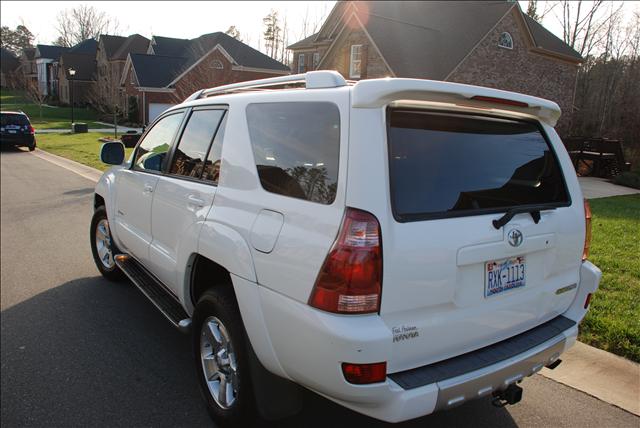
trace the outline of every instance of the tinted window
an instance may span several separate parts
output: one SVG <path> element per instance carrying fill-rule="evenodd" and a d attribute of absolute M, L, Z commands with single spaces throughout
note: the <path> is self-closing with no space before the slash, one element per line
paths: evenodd
<path fill-rule="evenodd" d="M 179 143 L 174 154 L 172 163 L 170 169 L 170 173 L 187 177 L 200 178 L 203 168 L 205 159 L 219 123 L 224 113 L 224 110 L 195 110 L 190 116 Z"/>
<path fill-rule="evenodd" d="M 560 205 L 568 202 L 564 181 L 555 156 L 536 124 L 525 122 L 468 116 L 397 110 L 392 110 L 390 120 L 389 138 L 390 154 L 391 193 L 395 216 L 405 220 L 452 215 L 467 215 L 478 210 L 499 210 L 521 205 L 538 204 L 549 204 Z"/>
<path fill-rule="evenodd" d="M 276 103 L 252 104 L 247 107 L 247 116 L 250 136 L 255 160 L 260 180 L 264 189 L 271 192 L 288 196 L 326 204 L 332 203 L 335 198 L 338 174 L 340 122 L 338 106 L 327 102 L 293 103 Z"/>
<path fill-rule="evenodd" d="M 1 126 L 14 125 L 18 125 L 22 126 L 29 125 L 29 120 L 25 115 L 19 114 L 11 114 L 3 113 L 1 116 Z"/>
<path fill-rule="evenodd" d="M 225 115 L 216 133 L 215 138 L 208 154 L 202 177 L 203 180 L 215 183 L 219 181 L 221 162 L 221 155 L 226 119 Z"/>
<path fill-rule="evenodd" d="M 170 146 L 183 118 L 183 112 L 167 116 L 158 121 L 146 135 L 137 149 L 134 164 L 136 169 L 151 171 L 160 171 Z"/>

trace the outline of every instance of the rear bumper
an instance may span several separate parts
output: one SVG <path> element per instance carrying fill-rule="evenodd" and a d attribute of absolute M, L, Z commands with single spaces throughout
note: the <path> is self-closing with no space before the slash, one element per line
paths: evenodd
<path fill-rule="evenodd" d="M 30 146 L 34 144 L 35 140 L 35 136 L 32 134 L 4 134 L 4 133 L 0 135 L 0 144 L 4 145 L 23 146 Z"/>
<path fill-rule="evenodd" d="M 389 360 L 393 337 L 388 328 L 377 315 L 346 317 L 321 312 L 262 287 L 258 287 L 262 319 L 261 325 L 253 325 L 243 310 L 243 319 L 256 352 L 265 366 L 275 373 L 288 378 L 346 407 L 369 416 L 389 422 L 398 422 L 423 416 L 438 410 L 450 408 L 470 400 L 488 395 L 537 372 L 543 367 L 553 362 L 576 341 L 579 324 L 586 312 L 584 304 L 587 295 L 597 289 L 601 273 L 594 265 L 586 261 L 582 266 L 580 283 L 574 301 L 564 314 L 551 321 L 518 336 L 527 336 L 524 344 L 514 347 L 515 337 L 471 353 L 434 364 L 441 375 L 421 377 L 419 383 L 412 383 L 406 372 L 389 374 L 385 382 L 368 385 L 354 385 L 346 382 L 340 370 L 340 362 L 367 363 Z M 473 353 L 485 363 L 471 363 L 464 358 Z M 557 320 L 552 329 L 541 334 L 539 329 Z M 430 371 L 430 365 L 410 371 Z M 442 364 L 449 364 L 448 368 L 442 369 Z M 503 344 L 504 350 L 495 349 Z M 258 332 L 264 332 L 258 339 Z"/>

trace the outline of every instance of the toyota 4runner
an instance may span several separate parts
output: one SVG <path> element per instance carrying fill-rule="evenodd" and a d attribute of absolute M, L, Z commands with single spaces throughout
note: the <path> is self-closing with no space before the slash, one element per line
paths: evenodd
<path fill-rule="evenodd" d="M 359 413 L 395 423 L 490 395 L 498 405 L 519 402 L 522 391 L 517 383 L 546 366 L 555 368 L 563 351 L 572 345 L 602 273 L 587 259 L 590 239 L 590 213 L 567 152 L 554 129 L 561 112 L 555 103 L 526 95 L 460 84 L 411 79 L 375 79 L 348 83 L 335 71 L 317 71 L 202 90 L 162 114 L 146 131 L 127 162 L 121 143 L 104 144 L 100 159 L 115 166 L 103 174 L 96 188 L 90 241 L 97 267 L 109 280 L 127 276 L 177 328 L 192 334 L 195 370 L 210 413 L 217 422 L 237 424 L 257 410 L 266 419 L 294 414 L 300 407 L 300 385 Z"/>

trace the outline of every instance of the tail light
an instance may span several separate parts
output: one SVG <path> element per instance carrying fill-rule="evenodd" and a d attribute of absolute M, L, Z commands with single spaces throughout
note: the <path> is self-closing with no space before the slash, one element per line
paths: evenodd
<path fill-rule="evenodd" d="M 584 309 L 587 309 L 589 307 L 592 297 L 593 294 L 592 293 L 588 293 L 586 297 L 584 305 Z"/>
<path fill-rule="evenodd" d="M 29 125 L 28 128 L 29 133 L 31 134 L 35 134 L 35 130 L 33 126 Z"/>
<path fill-rule="evenodd" d="M 386 362 L 379 362 L 381 363 L 363 364 L 342 363 L 342 369 L 344 377 L 349 383 L 356 384 L 366 384 L 384 382 L 386 378 Z"/>
<path fill-rule="evenodd" d="M 347 208 L 338 236 L 329 253 L 320 271 L 309 300 L 309 305 L 327 312 L 357 314 L 378 312 L 380 304 L 382 276 L 382 259 L 380 226 L 376 218 L 368 212 Z"/>
<path fill-rule="evenodd" d="M 587 199 L 584 199 L 585 222 L 586 228 L 585 239 L 583 251 L 582 260 L 584 261 L 588 258 L 589 254 L 591 239 L 591 227 L 592 215 L 590 205 Z"/>

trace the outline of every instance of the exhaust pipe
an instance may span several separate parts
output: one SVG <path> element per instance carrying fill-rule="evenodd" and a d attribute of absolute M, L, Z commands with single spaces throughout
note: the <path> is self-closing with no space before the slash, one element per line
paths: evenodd
<path fill-rule="evenodd" d="M 514 383 L 508 386 L 505 390 L 501 391 L 497 391 L 493 393 L 494 398 L 491 403 L 496 407 L 503 407 L 509 404 L 515 404 L 521 401 L 522 397 L 523 389 Z"/>

